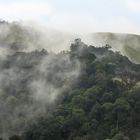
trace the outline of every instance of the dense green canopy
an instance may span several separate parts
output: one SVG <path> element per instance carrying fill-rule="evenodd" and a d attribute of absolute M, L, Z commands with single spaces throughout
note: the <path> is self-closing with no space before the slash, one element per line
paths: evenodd
<path fill-rule="evenodd" d="M 140 138 L 140 88 L 139 84 L 140 80 L 140 65 L 132 63 L 127 57 L 123 56 L 118 52 L 112 52 L 109 45 L 104 46 L 100 48 L 92 46 L 88 46 L 76 39 L 76 42 L 71 45 L 71 51 L 63 52 L 56 54 L 59 59 L 61 55 L 65 56 L 69 56 L 71 61 L 74 63 L 77 61 L 79 61 L 81 67 L 79 76 L 75 82 L 66 90 L 62 91 L 63 92 L 51 107 L 47 106 L 47 110 L 45 114 L 40 114 L 35 118 L 29 122 L 21 135 L 21 138 L 17 136 L 9 138 L 12 140 L 16 140 L 20 139 L 29 140 L 139 140 Z M 32 63 L 26 64 L 24 60 L 25 68 L 30 70 L 36 63 L 36 61 L 32 61 Z M 38 59 L 43 55 L 48 55 L 48 53 L 43 51 L 42 54 L 38 51 Z M 30 60 L 31 60 L 28 53 L 24 53 L 23 56 L 27 54 Z M 56 72 L 62 68 L 58 66 Z M 14 59 L 19 56 L 10 56 Z M 20 62 L 18 67 L 21 67 Z M 61 87 L 61 82 L 60 85 L 56 85 Z"/>
<path fill-rule="evenodd" d="M 130 62 L 127 57 L 121 55 L 117 52 L 110 51 L 108 46 L 100 48 L 96 48 L 93 46 L 91 46 L 80 48 L 79 44 L 73 44 L 70 51 L 71 59 L 78 59 L 84 66 L 76 83 L 70 90 L 66 91 L 62 100 L 58 102 L 56 108 L 49 117 L 47 115 L 40 118 L 30 125 L 23 135 L 26 140 L 103 140 L 107 139 L 116 140 L 136 140 L 140 139 L 140 86 L 137 85 L 140 79 L 140 65 L 137 65 Z"/>

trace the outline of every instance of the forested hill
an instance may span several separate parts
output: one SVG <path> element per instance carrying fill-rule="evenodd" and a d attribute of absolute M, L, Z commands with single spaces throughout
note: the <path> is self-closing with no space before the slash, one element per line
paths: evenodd
<path fill-rule="evenodd" d="M 92 46 L 85 45 L 80 39 L 76 39 L 74 43 L 70 46 L 70 51 L 64 51 L 57 54 L 49 54 L 46 50 L 31 52 L 30 53 L 18 52 L 1 61 L 1 70 L 6 74 L 16 75 L 16 77 L 8 79 L 5 75 L 2 81 L 6 82 L 3 86 L 1 98 L 2 110 L 9 108 L 5 113 L 0 114 L 1 122 L 5 126 L 5 130 L 1 128 L 0 134 L 5 137 L 7 133 L 11 140 L 21 140 L 19 139 L 28 140 L 140 140 L 140 65 L 132 63 L 127 57 L 123 56 L 118 52 L 111 51 L 111 47 L 107 45 L 100 48 Z M 6 123 L 6 121 L 12 119 L 18 119 L 17 120 Z M 32 92 L 31 87 L 35 89 Z M 2 103 L 4 99 L 6 103 Z"/>
<path fill-rule="evenodd" d="M 85 41 L 87 40 L 88 43 L 93 44 L 99 46 L 103 44 L 109 44 L 113 47 L 111 48 L 117 51 L 121 51 L 121 54 L 123 54 L 130 58 L 133 62 L 138 63 L 140 63 L 140 59 L 139 55 L 140 49 L 140 36 L 135 34 L 116 33 L 106 32 L 100 32 L 96 33 L 89 34 L 85 37 Z"/>

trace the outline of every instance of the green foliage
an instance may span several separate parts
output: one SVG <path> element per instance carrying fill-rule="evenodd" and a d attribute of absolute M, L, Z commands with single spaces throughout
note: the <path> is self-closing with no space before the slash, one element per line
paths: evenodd
<path fill-rule="evenodd" d="M 68 89 L 61 102 L 58 102 L 55 111 L 52 111 L 50 116 L 45 116 L 36 120 L 30 127 L 28 126 L 23 135 L 25 140 L 103 140 L 107 139 L 114 140 L 134 140 L 139 138 L 140 126 L 140 89 L 137 83 L 140 81 L 139 75 L 140 65 L 137 65 L 130 62 L 126 57 L 114 52 L 110 51 L 108 47 L 98 48 L 93 47 L 95 46 L 87 46 L 83 44 L 81 50 L 79 40 L 77 40 L 76 44 L 72 44 L 70 54 L 72 60 L 77 60 L 81 62 L 82 70 L 78 78 L 77 82 L 73 85 L 71 89 Z M 9 101 L 15 103 L 16 99 L 10 98 Z"/>
<path fill-rule="evenodd" d="M 22 140 L 22 138 L 21 137 L 17 135 L 14 135 L 10 137 L 9 140 Z"/>

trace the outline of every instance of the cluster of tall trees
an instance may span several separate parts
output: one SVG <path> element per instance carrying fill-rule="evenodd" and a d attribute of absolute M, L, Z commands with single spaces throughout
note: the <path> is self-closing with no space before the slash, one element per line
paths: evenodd
<path fill-rule="evenodd" d="M 18 140 L 22 139 L 27 140 L 139 140 L 140 138 L 140 72 L 140 65 L 132 63 L 127 57 L 120 55 L 120 53 L 111 51 L 110 46 L 106 46 L 101 48 L 97 48 L 93 46 L 89 46 L 81 44 L 80 40 L 76 40 L 75 44 L 71 44 L 71 50 L 68 52 L 62 52 L 70 55 L 70 59 L 73 60 L 77 59 L 80 61 L 82 69 L 78 78 L 76 82 L 71 88 L 64 92 L 60 100 L 57 101 L 54 109 L 49 114 L 41 115 L 35 120 L 31 121 L 24 132 L 21 137 L 16 136 L 12 139 L 9 140 Z"/>
<path fill-rule="evenodd" d="M 84 66 L 77 82 L 70 90 L 65 93 L 62 101 L 58 103 L 56 108 L 50 116 L 45 116 L 41 117 L 35 122 L 30 125 L 24 134 L 24 138 L 27 140 L 92 140 L 136 140 L 140 139 L 140 86 L 139 82 L 140 78 L 139 75 L 140 65 L 136 65 L 129 61 L 127 57 L 121 55 L 117 52 L 113 52 L 106 46 L 102 48 L 96 48 L 93 46 L 85 46 L 81 49 L 80 43 L 76 42 L 75 44 L 72 44 L 70 53 L 71 55 L 71 59 L 78 59 Z"/>

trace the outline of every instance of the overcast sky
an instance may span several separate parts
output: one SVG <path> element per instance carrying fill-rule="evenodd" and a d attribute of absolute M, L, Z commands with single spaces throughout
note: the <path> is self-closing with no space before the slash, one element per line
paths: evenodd
<path fill-rule="evenodd" d="M 120 32 L 135 33 L 140 34 L 140 0 L 0 0 L 0 18 L 5 20 L 14 21 L 35 21 L 53 28 L 70 32 L 106 32 L 104 31 L 113 32 Z"/>

